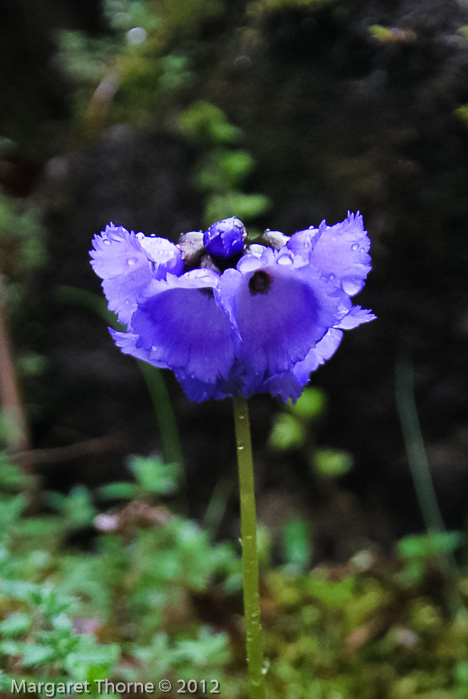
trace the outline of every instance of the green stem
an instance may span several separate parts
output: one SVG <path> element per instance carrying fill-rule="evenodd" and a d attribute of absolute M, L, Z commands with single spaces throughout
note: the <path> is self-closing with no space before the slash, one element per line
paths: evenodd
<path fill-rule="evenodd" d="M 152 403 L 153 409 L 158 425 L 164 457 L 167 462 L 175 462 L 183 466 L 183 457 L 177 425 L 169 394 L 161 371 L 155 367 L 143 361 L 136 361 L 139 367 L 147 387 Z"/>
<path fill-rule="evenodd" d="M 395 383 L 396 403 L 411 473 L 419 505 L 428 535 L 446 532 L 435 490 L 429 465 L 417 411 L 414 390 L 414 372 L 412 362 L 408 351 L 401 349 L 395 367 Z M 446 597 L 448 606 L 454 615 L 458 612 L 466 614 L 463 602 L 458 589 L 458 572 L 457 565 L 453 552 L 439 556 L 439 564 L 447 579 Z"/>
<path fill-rule="evenodd" d="M 262 630 L 260 620 L 260 605 L 255 503 L 254 480 L 248 405 L 246 400 L 233 398 L 239 476 L 241 520 L 242 558 L 244 601 L 244 610 L 246 637 L 247 658 L 251 699 L 265 699 L 265 679 L 264 674 Z"/>
<path fill-rule="evenodd" d="M 162 374 L 157 368 L 142 361 L 137 362 L 148 390 L 159 429 L 165 461 L 176 462 L 183 466 L 183 455 L 176 420 L 168 392 Z M 86 308 L 99 315 L 114 329 L 122 331 L 126 328 L 119 323 L 115 315 L 107 309 L 106 301 L 93 292 L 67 285 L 58 285 L 58 297 L 60 301 Z"/>
<path fill-rule="evenodd" d="M 407 352 L 402 350 L 398 356 L 395 368 L 395 381 L 396 403 L 411 473 L 419 505 L 427 532 L 444 532 L 445 528 L 432 479 L 416 408 L 414 392 L 414 373 L 412 364 Z"/>

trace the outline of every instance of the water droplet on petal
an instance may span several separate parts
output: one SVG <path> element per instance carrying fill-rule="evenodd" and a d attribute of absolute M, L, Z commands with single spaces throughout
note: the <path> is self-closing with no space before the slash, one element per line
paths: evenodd
<path fill-rule="evenodd" d="M 103 241 L 105 245 L 110 245 L 111 243 L 111 241 L 107 239 L 106 239 Z"/>
<path fill-rule="evenodd" d="M 328 280 L 330 281 L 334 281 L 335 279 L 335 274 L 332 273 L 328 275 Z"/>
<path fill-rule="evenodd" d="M 357 294 L 361 289 L 364 283 L 360 277 L 353 275 L 342 278 L 342 286 L 344 291 L 351 296 Z"/>
<path fill-rule="evenodd" d="M 136 264 L 137 260 L 136 258 L 129 258 L 127 261 L 127 265 L 130 266 L 132 266 Z"/>
<path fill-rule="evenodd" d="M 285 253 L 285 254 L 280 255 L 277 260 L 277 261 L 279 265 L 288 266 L 292 264 L 293 263 L 293 259 L 292 258 L 289 254 Z"/>
<path fill-rule="evenodd" d="M 157 234 L 154 233 L 150 234 L 151 239 L 152 238 L 154 238 L 157 236 L 155 235 Z"/>
<path fill-rule="evenodd" d="M 355 243 L 356 244 L 353 244 L 351 249 L 354 251 L 357 251 L 359 248 L 359 244 Z"/>

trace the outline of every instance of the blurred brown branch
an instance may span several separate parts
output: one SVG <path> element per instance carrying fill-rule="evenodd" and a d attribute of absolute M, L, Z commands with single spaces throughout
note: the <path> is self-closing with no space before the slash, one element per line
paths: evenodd
<path fill-rule="evenodd" d="M 26 450 L 30 449 L 30 443 L 27 425 L 16 379 L 11 348 L 7 331 L 4 301 L 4 281 L 0 273 L 0 406 L 4 416 L 4 436 L 7 447 L 13 451 Z"/>

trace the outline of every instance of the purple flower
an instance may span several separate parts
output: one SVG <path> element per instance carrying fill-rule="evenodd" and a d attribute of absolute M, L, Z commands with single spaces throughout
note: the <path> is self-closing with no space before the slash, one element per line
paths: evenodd
<path fill-rule="evenodd" d="M 376 318 L 371 312 L 352 305 L 351 297 L 360 290 L 370 269 L 369 240 L 360 215 L 349 214 L 345 221 L 330 227 L 325 224 L 298 232 L 289 237 L 277 231 L 268 232 L 257 242 L 249 243 L 243 224 L 236 217 L 217 222 L 204 233 L 196 232 L 183 235 L 177 246 L 162 238 L 134 234 L 112 224 L 93 241 L 92 266 L 103 281 L 103 288 L 111 309 L 127 327 L 127 332 L 110 331 L 122 351 L 159 367 L 172 369 L 189 398 L 198 402 L 213 398 L 219 399 L 234 395 L 247 397 L 258 392 L 268 392 L 285 400 L 298 398 L 313 371 L 333 355 L 341 341 L 344 331 Z"/>

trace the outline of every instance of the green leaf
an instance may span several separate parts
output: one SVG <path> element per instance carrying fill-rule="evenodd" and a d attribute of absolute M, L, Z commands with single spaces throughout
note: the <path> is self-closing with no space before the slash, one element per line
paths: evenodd
<path fill-rule="evenodd" d="M 269 440 L 270 448 L 281 451 L 300 448 L 304 444 L 306 436 L 304 425 L 295 416 L 288 413 L 280 413 L 275 418 Z"/>
<path fill-rule="evenodd" d="M 271 208 L 271 202 L 269 198 L 263 195 L 257 194 L 246 194 L 233 191 L 229 191 L 224 194 L 215 194 L 207 198 L 206 204 L 205 217 L 206 221 L 211 223 L 218 220 L 235 215 L 245 222 L 258 217 L 263 214 Z"/>
<path fill-rule="evenodd" d="M 353 465 L 353 457 L 347 452 L 331 449 L 318 449 L 312 457 L 312 464 L 315 472 L 324 477 L 329 477 L 333 478 L 342 476 L 348 473 L 351 469 Z"/>
<path fill-rule="evenodd" d="M 26 497 L 22 494 L 6 499 L 0 501 L 0 531 L 6 531 L 18 521 L 26 505 Z"/>
<path fill-rule="evenodd" d="M 246 150 L 239 150 L 237 151 L 227 151 L 220 154 L 219 161 L 220 168 L 230 186 L 234 188 L 240 185 L 248 174 L 251 172 L 254 166 L 254 159 Z"/>
<path fill-rule="evenodd" d="M 80 639 L 81 648 L 77 651 L 68 654 L 65 661 L 65 667 L 77 681 L 85 681 L 94 682 L 95 679 L 99 679 L 111 676 L 120 655 L 120 647 L 116 644 L 99 645 L 91 636 L 82 636 Z"/>
<path fill-rule="evenodd" d="M 468 688 L 468 662 L 459 662 L 456 666 L 455 670 L 455 674 L 456 680 L 458 685 L 461 685 Z"/>
<path fill-rule="evenodd" d="M 71 633 L 72 629 L 72 622 L 69 616 L 63 612 L 56 616 L 52 618 L 52 625 L 54 629 L 61 632 L 65 631 Z"/>
<path fill-rule="evenodd" d="M 323 415 L 326 409 L 327 399 L 325 392 L 321 389 L 317 388 L 306 388 L 295 404 L 290 399 L 287 403 L 287 406 L 290 412 L 298 417 L 309 420 L 315 419 Z"/>
<path fill-rule="evenodd" d="M 284 528 L 283 540 L 284 544 L 284 554 L 286 563 L 290 564 L 299 571 L 304 570 L 310 563 L 312 552 L 312 541 L 309 522 L 302 518 L 297 518 L 287 523 Z"/>
<path fill-rule="evenodd" d="M 137 489 L 134 483 L 126 482 L 115 482 L 103 486 L 97 489 L 96 493 L 100 498 L 108 500 L 119 499 L 131 499 L 135 497 Z"/>
<path fill-rule="evenodd" d="M 21 655 L 23 653 L 24 643 L 19 641 L 6 640 L 0 642 L 0 655 L 11 656 Z"/>
<path fill-rule="evenodd" d="M 352 599 L 354 584 L 352 577 L 346 577 L 338 582 L 333 582 L 312 576 L 307 579 L 307 592 L 312 595 L 322 602 L 326 607 L 333 608 L 339 608 L 348 603 Z"/>
<path fill-rule="evenodd" d="M 4 619 L 0 624 L 0 633 L 7 635 L 15 635 L 29 629 L 31 625 L 31 618 L 26 614 L 17 612 L 12 614 Z"/>
<path fill-rule="evenodd" d="M 397 551 L 399 556 L 408 559 L 422 557 L 432 557 L 451 553 L 461 546 L 463 542 L 463 536 L 461 532 L 439 532 L 423 535 L 409 535 L 400 540 L 397 544 Z"/>
<path fill-rule="evenodd" d="M 179 130 L 186 139 L 197 144 L 201 142 L 222 143 L 234 143 L 238 141 L 242 133 L 241 130 L 229 123 L 223 111 L 214 105 L 204 101 L 200 101 L 193 104 L 182 113 L 179 118 Z"/>
<path fill-rule="evenodd" d="M 45 663 L 55 658 L 55 651 L 53 647 L 49 646 L 30 643 L 23 644 L 23 665 L 27 666 L 40 665 Z"/>
<path fill-rule="evenodd" d="M 94 506 L 89 489 L 83 485 L 79 485 L 72 488 L 67 496 L 59 493 L 53 492 L 48 493 L 48 499 L 51 506 L 64 516 L 65 520 L 65 525 L 73 529 L 77 529 L 91 525 L 96 514 L 96 509 Z"/>
<path fill-rule="evenodd" d="M 209 666 L 213 664 L 224 665 L 229 659 L 228 638 L 226 634 L 222 633 L 215 634 L 209 627 L 204 626 L 199 629 L 197 640 L 183 640 L 179 642 L 177 649 L 177 656 L 185 661 L 192 666 L 201 667 Z"/>
<path fill-rule="evenodd" d="M 0 487 L 7 489 L 16 490 L 16 491 L 25 489 L 28 485 L 29 477 L 16 466 L 9 463 L 6 459 L 6 454 L 2 454 L 0 460 Z"/>
<path fill-rule="evenodd" d="M 393 34 L 392 29 L 386 27 L 381 25 L 374 24 L 368 27 L 368 31 L 373 38 L 383 43 L 392 42 L 393 40 Z"/>
<path fill-rule="evenodd" d="M 169 495 L 178 491 L 178 481 L 180 477 L 180 466 L 175 463 L 165 464 L 158 458 L 152 458 L 132 457 L 129 463 L 130 468 L 136 477 L 138 484 L 144 492 L 165 495 Z"/>

